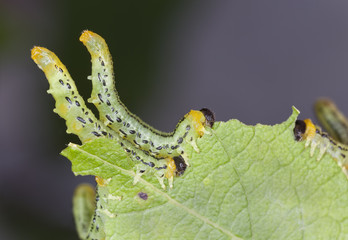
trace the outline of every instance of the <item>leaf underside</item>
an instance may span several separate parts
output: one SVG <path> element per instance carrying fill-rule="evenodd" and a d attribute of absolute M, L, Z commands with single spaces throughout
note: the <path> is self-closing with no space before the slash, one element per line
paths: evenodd
<path fill-rule="evenodd" d="M 309 148 L 305 148 L 305 143 L 294 141 L 293 129 L 298 113 L 295 109 L 289 119 L 281 124 L 270 126 L 263 125 L 247 126 L 237 120 L 231 120 L 227 122 L 216 122 L 210 135 L 206 134 L 196 142 L 201 152 L 189 151 L 190 164 L 183 176 L 175 178 L 173 189 L 163 190 L 154 176 L 146 173 L 134 186 L 134 164 L 127 156 L 117 142 L 109 139 L 98 138 L 81 146 L 71 144 L 61 153 L 71 160 L 73 172 L 77 175 L 95 175 L 107 180 L 108 184 L 98 188 L 99 199 L 102 208 L 98 209 L 107 239 L 237 239 L 348 239 L 348 189 L 347 179 L 332 157 L 328 153 L 319 161 L 315 160 L 319 150 L 311 157 Z"/>

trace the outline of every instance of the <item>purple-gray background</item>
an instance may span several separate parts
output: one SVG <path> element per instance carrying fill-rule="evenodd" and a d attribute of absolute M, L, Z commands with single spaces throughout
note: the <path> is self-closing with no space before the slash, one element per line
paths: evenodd
<path fill-rule="evenodd" d="M 283 122 L 291 113 L 291 105 L 296 106 L 301 112 L 300 118 L 313 118 L 312 105 L 317 97 L 326 96 L 333 98 L 342 110 L 347 113 L 348 45 L 348 0 L 315 0 L 213 1 L 99 1 L 87 1 L 1 0 L 0 5 L 0 145 L 0 239 L 76 239 L 71 210 L 71 199 L 74 189 L 79 182 L 94 181 L 89 177 L 75 177 L 70 170 L 70 162 L 58 154 L 69 141 L 78 142 L 77 138 L 66 134 L 64 121 L 52 112 L 54 104 L 52 97 L 47 94 L 48 84 L 43 74 L 30 58 L 30 49 L 35 45 L 45 46 L 56 53 L 67 67 L 75 80 L 82 95 L 87 98 L 90 92 L 90 82 L 85 79 L 90 72 L 90 56 L 78 39 L 80 32 L 85 29 L 93 30 L 105 38 L 114 58 L 118 89 L 122 99 L 130 109 L 147 122 L 159 129 L 169 131 L 173 129 L 180 118 L 191 109 L 209 108 L 216 113 L 217 120 L 225 121 L 234 117 L 248 124 L 273 124 Z"/>

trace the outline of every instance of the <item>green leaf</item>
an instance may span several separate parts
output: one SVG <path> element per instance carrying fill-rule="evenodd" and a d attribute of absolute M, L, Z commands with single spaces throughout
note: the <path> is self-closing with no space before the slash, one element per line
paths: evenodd
<path fill-rule="evenodd" d="M 298 113 L 296 108 L 288 120 L 279 125 L 271 126 L 262 125 L 248 126 L 236 120 L 226 122 L 216 122 L 210 135 L 206 134 L 196 142 L 201 152 L 189 151 L 190 166 L 186 170 L 183 176 L 175 178 L 173 189 L 163 190 L 154 176 L 145 174 L 134 186 L 133 182 L 135 175 L 133 164 L 116 141 L 100 138 L 80 146 L 72 144 L 61 153 L 72 161 L 74 173 L 78 175 L 95 175 L 104 179 L 107 184 L 98 188 L 99 199 L 97 213 L 100 217 L 107 239 L 236 239 L 240 238 L 247 239 L 348 239 L 348 188 L 347 179 L 332 157 L 327 153 L 320 161 L 316 160 L 319 150 L 311 157 L 309 148 L 305 148 L 305 143 L 294 141 L 293 129 Z"/>

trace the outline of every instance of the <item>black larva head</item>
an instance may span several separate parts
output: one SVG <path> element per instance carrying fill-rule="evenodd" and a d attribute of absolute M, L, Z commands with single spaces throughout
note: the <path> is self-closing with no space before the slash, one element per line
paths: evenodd
<path fill-rule="evenodd" d="M 206 125 L 210 126 L 211 127 L 212 127 L 215 121 L 215 117 L 214 113 L 210 110 L 206 108 L 202 108 L 200 111 L 203 113 L 206 119 Z"/>
<path fill-rule="evenodd" d="M 306 130 L 306 123 L 302 120 L 296 120 L 294 130 L 293 129 L 294 133 L 294 136 L 296 141 L 301 141 L 302 139 L 302 137 Z"/>
<path fill-rule="evenodd" d="M 182 156 L 181 155 L 173 157 L 174 163 L 175 161 L 176 169 L 176 175 L 179 176 L 183 175 L 183 174 L 185 171 L 187 166 Z"/>

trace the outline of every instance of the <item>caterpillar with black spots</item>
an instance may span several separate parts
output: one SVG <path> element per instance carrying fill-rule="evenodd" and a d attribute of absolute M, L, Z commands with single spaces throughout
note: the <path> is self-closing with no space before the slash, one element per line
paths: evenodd
<path fill-rule="evenodd" d="M 114 85 L 114 76 L 111 56 L 103 38 L 90 31 L 83 31 L 80 39 L 86 46 L 92 57 L 92 73 L 91 77 L 93 88 L 89 101 L 95 104 L 99 112 L 100 120 L 87 108 L 83 98 L 79 95 L 75 84 L 66 68 L 54 53 L 44 47 L 34 47 L 31 52 L 32 58 L 39 67 L 45 73 L 50 85 L 48 92 L 56 99 L 56 107 L 54 111 L 66 120 L 67 132 L 75 134 L 79 137 L 82 143 L 86 142 L 98 137 L 104 137 L 118 141 L 121 146 L 136 163 L 136 175 L 135 182 L 143 173 L 152 172 L 158 179 L 161 186 L 165 189 L 164 177 L 168 179 L 169 186 L 173 188 L 173 177 L 182 175 L 188 165 L 188 159 L 183 147 L 188 143 L 198 152 L 199 150 L 195 141 L 210 131 L 206 129 L 212 127 L 215 120 L 214 114 L 209 110 L 205 108 L 199 111 L 191 110 L 178 124 L 173 133 L 163 133 L 149 126 L 129 111 L 120 100 Z"/>
<path fill-rule="evenodd" d="M 345 143 L 345 138 L 348 133 L 348 128 L 346 128 L 348 121 L 331 100 L 327 99 L 319 99 L 315 105 L 315 112 L 319 120 L 330 134 L 335 137 L 333 138 L 327 133 L 323 132 L 319 126 L 315 126 L 310 119 L 298 120 L 295 123 L 294 131 L 295 141 L 305 141 L 305 147 L 310 147 L 310 155 L 313 156 L 315 152 L 315 149 L 320 149 L 317 158 L 318 162 L 322 158 L 325 153 L 330 154 L 337 162 L 337 163 L 347 177 L 348 177 L 348 147 Z"/>
<path fill-rule="evenodd" d="M 212 112 L 207 109 L 203 109 L 200 111 L 191 110 L 178 124 L 174 131 L 170 133 L 166 133 L 158 131 L 142 121 L 136 116 L 130 112 L 120 100 L 117 92 L 115 88 L 112 59 L 106 43 L 102 37 L 90 31 L 84 31 L 80 38 L 80 40 L 87 48 L 91 55 L 92 67 L 92 74 L 89 78 L 92 82 L 93 88 L 91 97 L 88 101 L 94 104 L 100 113 L 100 119 L 104 124 L 120 134 L 124 138 L 131 142 L 138 148 L 146 151 L 151 155 L 157 157 L 172 157 L 181 155 L 187 163 L 187 157 L 184 151 L 183 145 L 185 142 L 191 144 L 194 149 L 198 152 L 199 150 L 196 144 L 196 139 L 207 133 L 206 126 L 211 127 L 214 122 L 214 116 Z"/>

